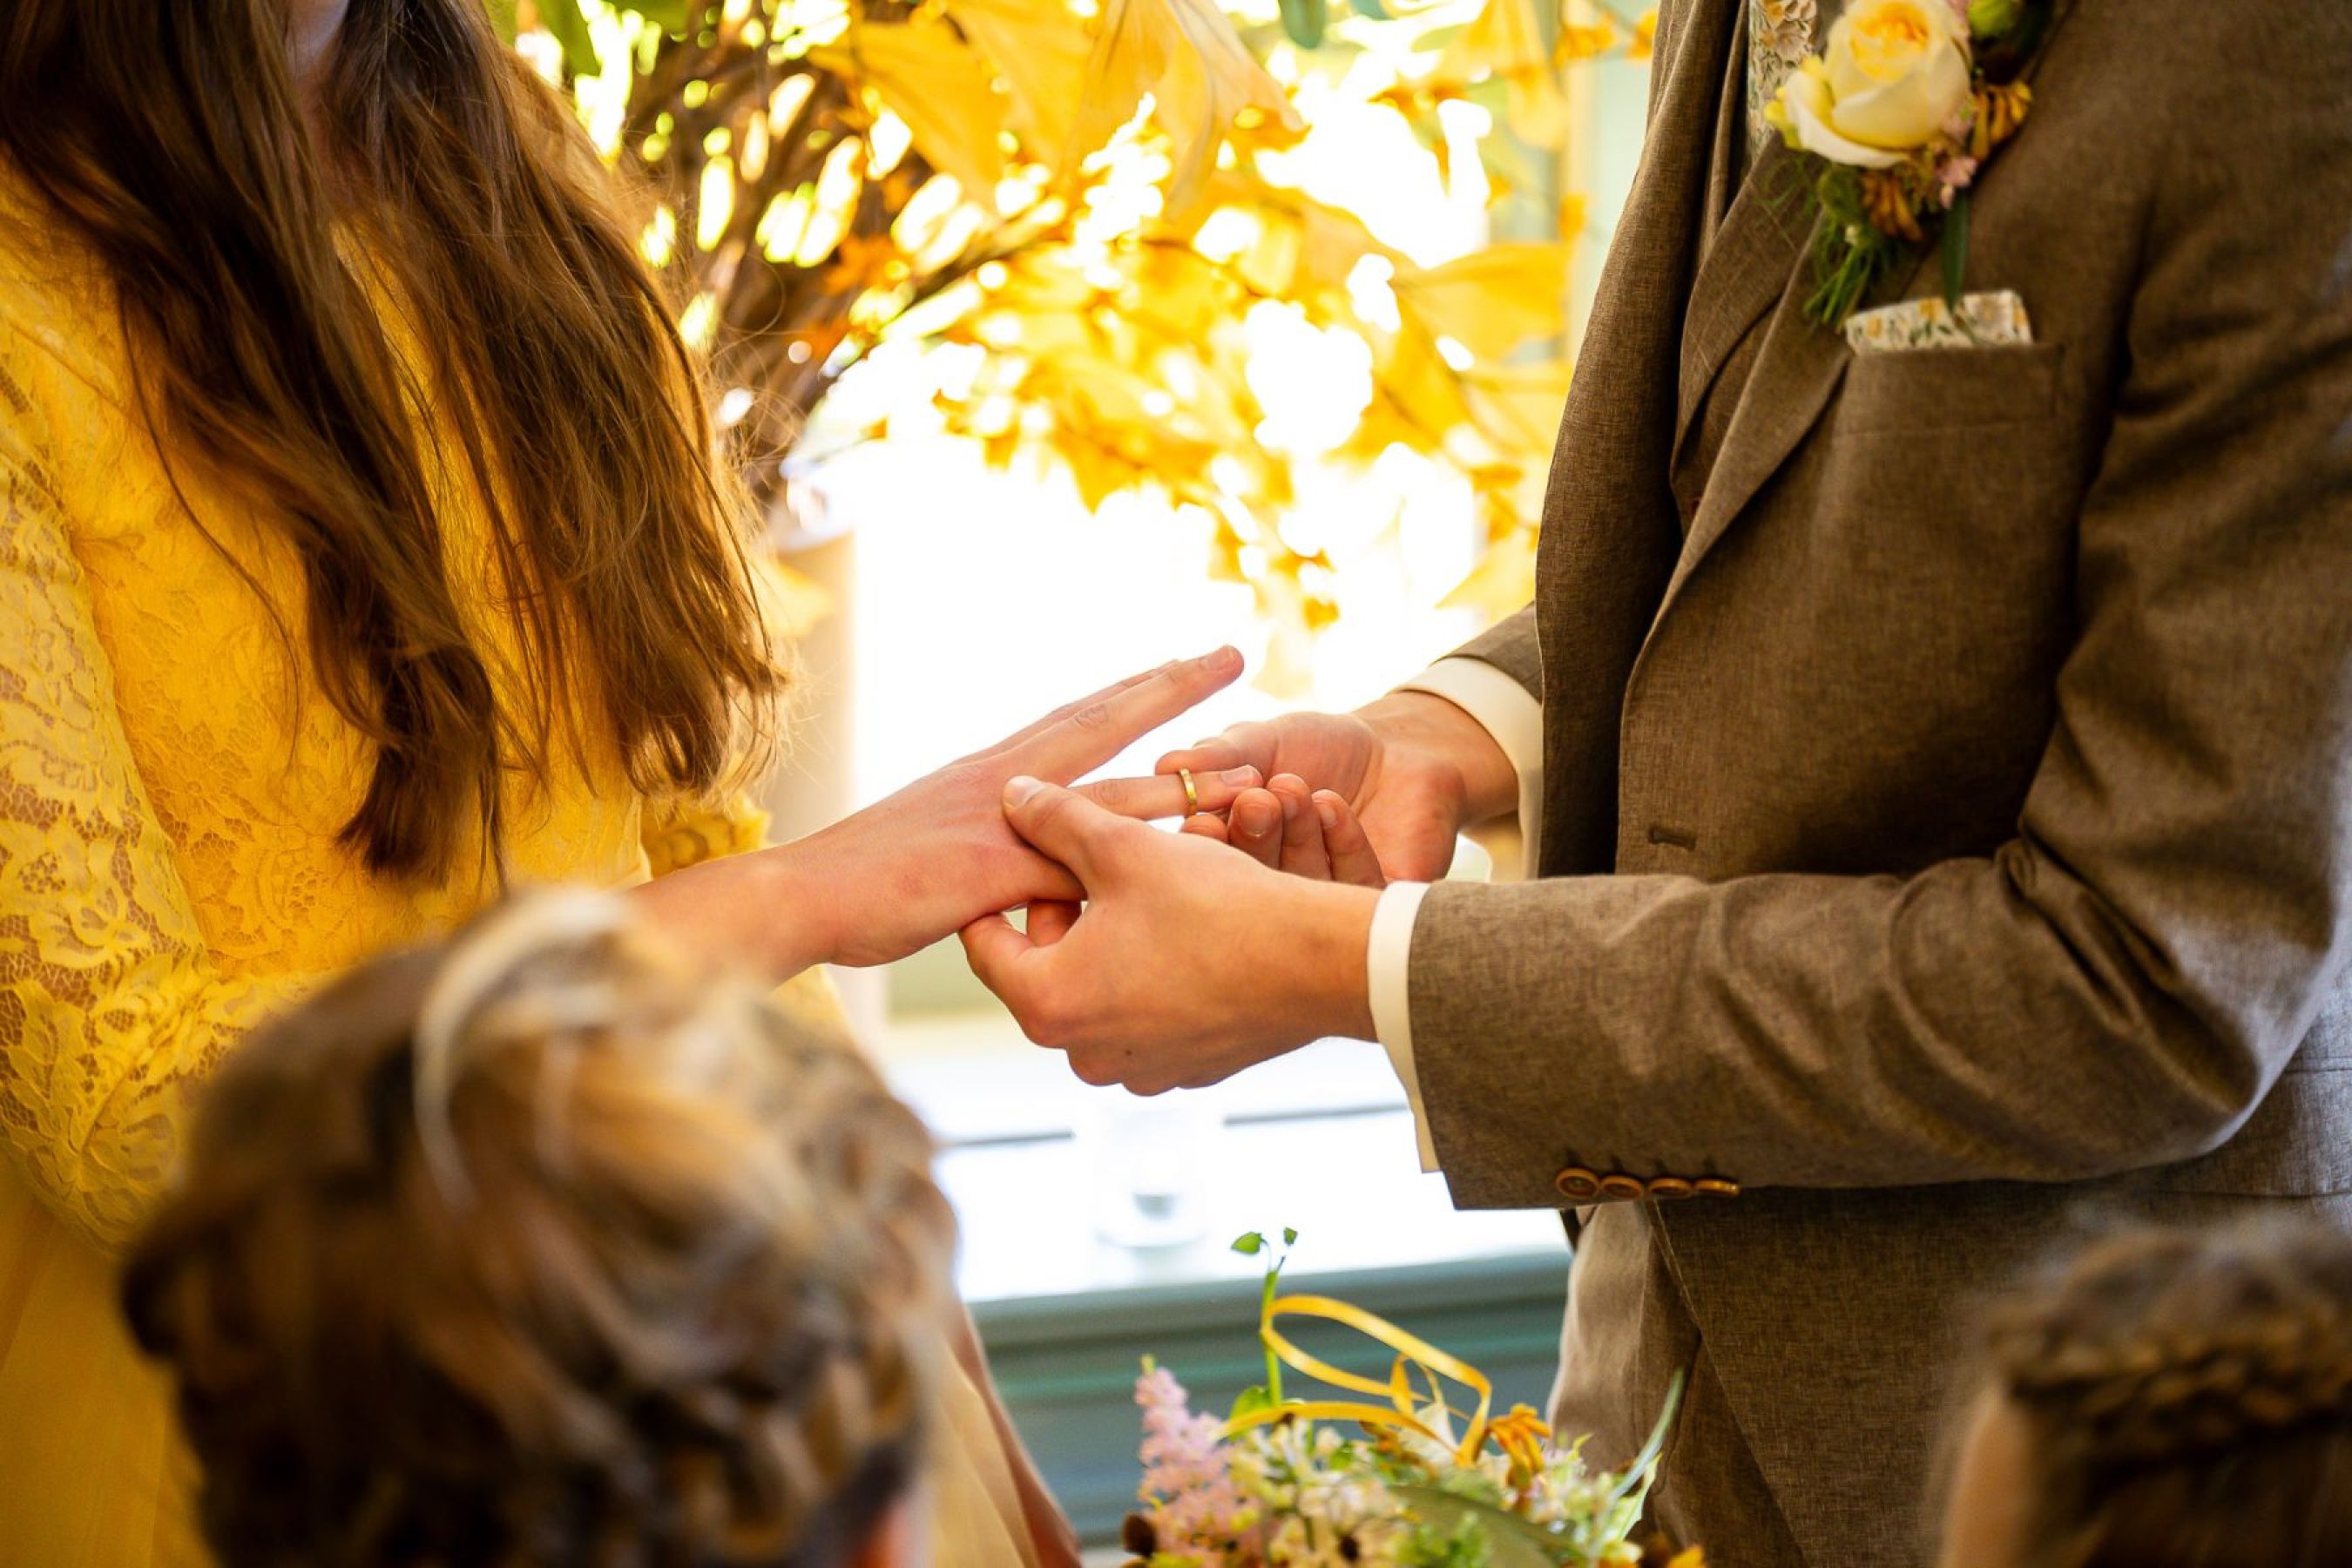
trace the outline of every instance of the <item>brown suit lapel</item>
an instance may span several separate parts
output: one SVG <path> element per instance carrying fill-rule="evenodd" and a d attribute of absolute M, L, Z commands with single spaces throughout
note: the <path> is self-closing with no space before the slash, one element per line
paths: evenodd
<path fill-rule="evenodd" d="M 1627 395 L 1648 396 L 1659 390 L 1656 369 L 1674 370 L 1688 289 L 1696 287 L 1692 270 L 1708 219 L 1709 153 L 1720 116 L 1723 75 L 1741 31 L 1737 0 L 1700 0 L 1674 8 L 1670 38 L 1653 68 L 1659 74 L 1642 164 L 1612 243 L 1592 324 L 1584 361 L 1590 364 L 1594 348 L 1621 353 L 1638 342 L 1640 353 L 1662 356 L 1667 363 L 1610 365 L 1616 373 L 1640 372 L 1639 384 L 1609 387 L 1604 395 L 1621 404 Z"/>
<path fill-rule="evenodd" d="M 1696 278 L 1683 343 L 1675 450 L 1677 466 L 1698 407 L 1734 350 L 1759 319 L 1779 301 L 1803 251 L 1809 233 L 1810 209 L 1804 202 L 1799 158 L 1776 139 L 1768 144 L 1737 194 Z"/>
<path fill-rule="evenodd" d="M 1606 868 L 1613 858 L 1616 833 L 1614 799 L 1622 696 L 1682 546 L 1682 526 L 1668 478 L 1683 333 L 1708 199 L 1708 162 L 1740 0 L 1670 0 L 1662 7 L 1648 133 L 1640 168 L 1603 269 L 1598 298 L 1570 393 L 1549 483 L 1539 554 L 1538 592 L 1547 756 L 1543 871 L 1548 875 Z"/>
<path fill-rule="evenodd" d="M 1666 599 L 1669 608 L 1681 582 L 1818 421 L 1853 356 L 1841 332 L 1808 322 L 1801 313 L 1811 282 L 1801 263 L 1807 237 L 1790 244 L 1777 216 L 1760 210 L 1747 228 L 1757 237 L 1748 242 L 1773 314 L 1701 500 Z M 1729 333 L 1724 354 L 1756 319 L 1751 311 Z M 1742 290 L 1727 286 L 1726 298 L 1736 301 Z M 1735 303 L 1725 313 L 1739 315 Z"/>

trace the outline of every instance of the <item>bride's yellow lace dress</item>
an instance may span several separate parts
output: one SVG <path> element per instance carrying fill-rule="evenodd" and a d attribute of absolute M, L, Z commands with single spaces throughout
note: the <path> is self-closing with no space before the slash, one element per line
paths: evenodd
<path fill-rule="evenodd" d="M 449 927 L 492 891 L 473 876 L 421 889 L 371 879 L 335 842 L 366 774 L 368 750 L 309 679 L 255 588 L 289 611 L 299 648 L 299 580 L 289 554 L 268 527 L 188 463 L 163 464 L 136 411 L 109 289 L 85 258 L 53 240 L 0 169 L 0 1562 L 52 1568 L 202 1563 L 193 1520 L 193 1466 L 173 1433 L 165 1382 L 135 1352 L 116 1312 L 112 1260 L 170 1173 L 195 1093 L 251 1025 L 362 955 Z M 509 799 L 514 876 L 619 885 L 758 842 L 764 824 L 755 812 L 674 811 L 638 798 L 610 758 L 592 759 L 543 791 Z M 959 1373 L 934 1496 L 941 1560 L 982 1568 L 1033 1562 L 1006 1461 L 979 1395 Z M 498 646 L 501 627 L 478 515 L 455 476 L 442 476 L 451 563 L 478 635 Z M 830 1005 L 814 982 L 793 988 L 806 1006 Z"/>

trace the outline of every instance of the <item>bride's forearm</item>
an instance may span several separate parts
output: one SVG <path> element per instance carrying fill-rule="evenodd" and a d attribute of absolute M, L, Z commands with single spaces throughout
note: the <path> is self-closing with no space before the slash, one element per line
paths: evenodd
<path fill-rule="evenodd" d="M 649 881 L 634 891 L 656 923 L 691 951 L 717 955 L 777 984 L 838 955 L 835 902 L 830 889 L 798 846 L 786 844 L 704 862 Z"/>

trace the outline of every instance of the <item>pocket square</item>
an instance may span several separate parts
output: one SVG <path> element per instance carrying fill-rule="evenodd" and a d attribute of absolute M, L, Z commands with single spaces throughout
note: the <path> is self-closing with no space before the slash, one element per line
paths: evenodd
<path fill-rule="evenodd" d="M 2021 298 L 2013 289 L 1964 294 L 1955 309 L 1940 298 L 1916 299 L 1853 313 L 1843 324 L 1849 346 L 1857 353 L 1993 346 L 2026 346 L 2033 342 L 2031 322 Z"/>

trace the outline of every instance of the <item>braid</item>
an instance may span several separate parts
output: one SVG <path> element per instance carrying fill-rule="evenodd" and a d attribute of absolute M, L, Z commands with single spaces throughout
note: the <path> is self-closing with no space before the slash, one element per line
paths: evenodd
<path fill-rule="evenodd" d="M 2352 1507 L 2343 1478 L 2352 1472 L 2352 1239 L 2329 1230 L 2242 1226 L 2224 1232 L 2148 1230 L 2119 1236 L 2091 1248 L 1994 1312 L 1985 1340 L 1989 1385 L 2025 1419 L 2032 1452 L 2032 1534 L 2052 1562 L 2104 1567 L 2352 1561 Z"/>
<path fill-rule="evenodd" d="M 613 900 L 548 895 L 493 913 L 448 946 L 371 965 L 248 1045 L 215 1088 L 183 1187 L 132 1259 L 124 1291 L 140 1338 L 177 1364 L 184 1421 L 206 1467 L 205 1529 L 225 1560 L 400 1563 L 700 1563 L 821 1568 L 850 1560 L 919 1464 L 943 1350 L 952 1219 L 930 1177 L 929 1136 L 849 1042 L 788 1018 L 750 988 L 715 981 L 642 935 Z"/>
<path fill-rule="evenodd" d="M 2352 1327 L 2331 1303 L 2285 1303 L 2273 1318 L 2233 1323 L 2196 1334 L 2144 1333 L 2113 1344 L 2071 1341 L 2049 1324 L 2032 1324 L 1996 1342 L 1995 1355 L 2009 1369 L 2011 1395 L 2065 1423 L 2099 1454 L 2126 1462 L 2162 1462 L 2219 1451 L 2304 1425 L 2352 1417 Z"/>

